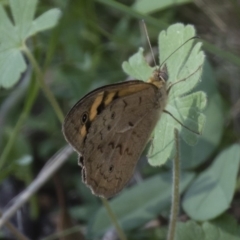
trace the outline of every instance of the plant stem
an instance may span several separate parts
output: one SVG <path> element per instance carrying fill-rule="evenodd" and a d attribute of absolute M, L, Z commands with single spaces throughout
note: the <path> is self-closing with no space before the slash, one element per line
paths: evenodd
<path fill-rule="evenodd" d="M 167 240 L 174 240 L 175 238 L 175 234 L 176 230 L 177 220 L 179 209 L 179 201 L 180 197 L 179 194 L 180 174 L 180 169 L 179 144 L 179 133 L 177 129 L 174 129 L 175 140 L 176 154 L 176 155 L 173 162 L 173 179 L 172 198 L 172 202 L 171 211 L 169 228 L 168 232 L 168 236 Z"/>
<path fill-rule="evenodd" d="M 29 240 L 29 238 L 28 238 L 21 233 L 12 223 L 7 221 L 5 224 L 5 225 L 12 234 L 15 238 L 16 236 L 16 239 L 21 240 Z M 1 218 L 2 214 L 0 211 L 0 216 Z"/>
<path fill-rule="evenodd" d="M 25 121 L 26 115 L 24 111 L 20 116 L 18 121 L 10 137 L 9 141 L 8 141 L 6 146 L 3 151 L 0 158 L 0 169 L 2 169 L 6 161 L 8 154 L 9 154 L 14 142 L 15 142 L 17 134 L 18 134 L 19 130 L 22 125 L 22 123 Z"/>
<path fill-rule="evenodd" d="M 9 139 L 0 157 L 0 169 L 2 169 L 5 163 L 15 141 L 19 131 L 22 125 L 27 117 L 36 98 L 38 92 L 38 88 L 37 84 L 31 83 L 29 87 L 29 91 L 28 95 L 24 104 L 24 108 L 17 122 Z"/>
<path fill-rule="evenodd" d="M 58 118 L 61 123 L 63 122 L 64 116 L 62 111 L 59 105 L 51 91 L 46 83 L 45 83 L 43 75 L 41 70 L 40 67 L 29 49 L 28 49 L 26 45 L 23 49 L 23 51 L 26 55 L 31 63 L 33 67 L 36 72 L 37 78 L 39 81 L 40 85 L 48 100 L 52 106 Z"/>
<path fill-rule="evenodd" d="M 127 239 L 125 234 L 124 233 L 117 220 L 116 216 L 111 208 L 109 203 L 106 199 L 102 198 L 101 199 L 104 205 L 111 220 L 115 227 L 120 239 L 122 240 L 126 240 Z"/>

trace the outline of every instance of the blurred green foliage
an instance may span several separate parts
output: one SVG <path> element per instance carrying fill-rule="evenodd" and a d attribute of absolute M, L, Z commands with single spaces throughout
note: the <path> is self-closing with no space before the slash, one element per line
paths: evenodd
<path fill-rule="evenodd" d="M 19 8 L 20 0 L 1 1 L 0 19 L 6 19 L 0 23 L 0 42 L 3 43 L 0 48 L 0 59 L 1 85 L 9 88 L 0 90 L 0 183 L 3 187 L 6 180 L 14 176 L 28 185 L 40 170 L 46 161 L 66 143 L 61 132 L 61 124 L 58 120 L 54 111 L 37 83 L 37 74 L 29 63 L 29 58 L 21 53 L 25 44 L 29 48 L 41 68 L 45 81 L 65 113 L 82 97 L 91 90 L 100 86 L 125 80 L 127 76 L 121 69 L 122 62 L 126 60 L 141 47 L 145 48 L 145 53 L 149 51 L 145 35 L 141 32 L 140 19 L 145 19 L 152 45 L 157 46 L 159 32 L 175 22 L 196 23 L 182 17 L 183 10 L 202 12 L 201 9 L 195 10 L 193 1 L 160 1 L 133 1 L 93 0 L 69 1 L 62 0 L 46 1 L 38 1 L 29 0 L 24 3 L 32 4 L 30 8 Z M 218 88 L 219 81 L 213 76 L 218 74 L 219 66 L 211 67 L 211 59 L 204 64 L 201 83 L 194 89 L 206 92 L 209 101 L 204 113 L 207 118 L 203 134 L 196 145 L 192 147 L 181 141 L 182 175 L 187 176 L 187 180 L 183 177 L 183 186 L 184 204 L 183 208 L 193 221 L 188 224 L 181 224 L 178 230 L 179 236 L 184 236 L 195 229 L 203 234 L 215 234 L 217 227 L 221 229 L 222 236 L 234 235 L 232 239 L 239 239 L 239 231 L 226 227 L 229 221 L 236 222 L 224 214 L 235 197 L 237 174 L 239 163 L 239 145 L 232 125 L 224 126 L 227 113 L 231 110 L 230 99 L 223 97 Z M 139 182 L 114 198 L 111 203 L 130 239 L 165 239 L 166 226 L 142 229 L 145 224 L 157 219 L 158 215 L 168 218 L 170 201 L 170 164 L 159 168 L 152 168 L 141 159 L 137 171 L 141 177 Z M 77 165 L 77 155 L 73 154 L 59 174 L 67 205 L 67 209 L 73 218 L 87 228 L 86 236 L 96 237 L 105 234 L 110 224 L 98 198 L 92 195 L 90 191 L 81 181 L 80 169 Z M 40 192 L 32 203 L 30 208 L 35 208 L 35 218 L 39 218 L 38 211 L 42 209 L 41 194 L 50 191 L 48 197 L 52 202 L 48 210 L 52 214 L 61 209 L 54 184 L 50 181 Z M 225 63 L 239 65 L 240 58 L 227 51 L 223 51 L 207 42 L 203 45 L 206 50 L 219 56 Z M 193 210 L 199 207 L 199 196 L 212 201 L 206 201 L 201 205 L 202 213 L 201 217 Z M 206 174 L 210 174 L 212 183 L 211 187 L 202 187 L 202 181 L 210 181 Z M 224 189 L 220 197 L 218 190 L 222 185 Z M 199 225 L 194 220 L 209 221 Z M 13 50 L 13 55 L 6 53 L 5 51 Z M 11 56 L 10 61 L 5 61 L 7 56 Z M 15 3 L 15 16 L 12 10 Z M 5 146 L 10 146 L 7 152 Z M 38 16 L 45 16 L 39 20 Z M 4 15 L 3 5 L 6 11 Z M 179 213 L 183 216 L 183 210 Z M 211 220 L 217 216 L 217 220 Z M 3 156 L 4 151 L 8 153 Z"/>

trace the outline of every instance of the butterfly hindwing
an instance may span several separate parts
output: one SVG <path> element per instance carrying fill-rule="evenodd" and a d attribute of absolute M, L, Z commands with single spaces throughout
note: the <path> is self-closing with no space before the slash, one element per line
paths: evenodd
<path fill-rule="evenodd" d="M 156 104 L 156 87 L 148 83 L 148 88 L 146 88 L 140 92 L 136 92 L 132 94 L 115 99 L 98 116 L 92 124 L 87 137 L 83 154 L 84 162 L 83 167 L 85 183 L 90 186 L 94 193 L 106 197 L 110 197 L 114 195 L 122 189 L 130 179 L 133 174 L 136 164 L 149 138 L 156 123 L 159 118 L 160 110 Z"/>

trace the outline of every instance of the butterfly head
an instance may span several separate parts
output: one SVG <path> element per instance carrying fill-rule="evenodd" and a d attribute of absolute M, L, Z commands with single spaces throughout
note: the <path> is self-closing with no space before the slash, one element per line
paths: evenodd
<path fill-rule="evenodd" d="M 165 64 L 161 70 L 159 67 L 156 69 L 155 69 L 152 75 L 149 79 L 148 82 L 153 84 L 157 87 L 160 88 L 164 85 L 166 85 L 166 81 L 168 80 L 168 73 L 166 65 Z"/>

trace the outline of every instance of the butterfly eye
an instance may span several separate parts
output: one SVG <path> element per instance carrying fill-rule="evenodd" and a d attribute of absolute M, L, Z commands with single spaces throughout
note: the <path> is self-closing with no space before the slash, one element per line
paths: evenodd
<path fill-rule="evenodd" d="M 165 81 L 169 80 L 168 79 L 168 73 L 163 71 L 162 70 L 159 74 L 159 78 L 164 80 Z"/>
<path fill-rule="evenodd" d="M 88 113 L 86 112 L 85 111 L 82 115 L 82 119 L 81 120 L 83 124 L 87 122 L 86 121 L 88 120 Z"/>

